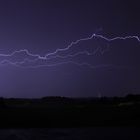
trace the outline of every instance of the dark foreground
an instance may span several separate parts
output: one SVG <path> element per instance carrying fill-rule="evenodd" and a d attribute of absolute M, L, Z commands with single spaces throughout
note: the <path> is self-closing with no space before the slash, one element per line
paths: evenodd
<path fill-rule="evenodd" d="M 119 127 L 125 126 L 136 127 L 134 126 L 140 127 L 140 95 L 128 95 L 127 97 L 121 98 L 99 98 L 101 99 L 95 98 L 78 98 L 74 99 L 72 98 L 52 97 L 48 97 L 40 99 L 6 99 L 0 98 L 0 127 L 3 128 L 77 128 L 82 127 L 80 128 L 87 127 L 114 127 L 118 126 Z"/>
<path fill-rule="evenodd" d="M 140 129 L 138 128 L 122 127 L 124 128 L 116 127 L 117 128 L 113 127 L 93 127 L 91 128 L 43 128 L 37 129 L 33 128 L 27 129 L 6 129 L 0 130 L 0 140 L 139 140 L 140 138 Z"/>

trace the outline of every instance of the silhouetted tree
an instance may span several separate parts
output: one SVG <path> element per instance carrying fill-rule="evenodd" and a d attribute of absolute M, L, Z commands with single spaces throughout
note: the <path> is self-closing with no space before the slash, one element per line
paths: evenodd
<path fill-rule="evenodd" d="M 140 101 L 140 95 L 138 94 L 128 94 L 126 97 L 127 100 L 130 101 Z"/>
<path fill-rule="evenodd" d="M 0 97 L 0 109 L 3 108 L 7 107 L 6 106 L 4 100 L 4 98 Z"/>

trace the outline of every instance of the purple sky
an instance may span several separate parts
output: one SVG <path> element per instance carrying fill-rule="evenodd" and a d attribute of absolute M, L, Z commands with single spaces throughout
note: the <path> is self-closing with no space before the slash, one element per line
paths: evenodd
<path fill-rule="evenodd" d="M 58 0 L 1 0 L 0 3 L 0 79 L 0 96 L 9 97 L 31 97 L 54 96 L 71 96 L 69 97 L 98 96 L 99 93 L 105 96 L 122 96 L 130 92 L 140 93 L 140 62 L 139 64 L 140 56 L 140 14 L 139 1 L 137 0 L 130 1 L 108 0 L 87 0 L 83 1 L 79 0 L 75 1 Z"/>

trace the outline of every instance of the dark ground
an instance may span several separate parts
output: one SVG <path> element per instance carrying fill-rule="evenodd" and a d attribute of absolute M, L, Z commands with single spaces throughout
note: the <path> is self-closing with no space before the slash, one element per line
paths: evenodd
<path fill-rule="evenodd" d="M 140 126 L 140 95 L 129 95 L 121 99 L 117 97 L 111 98 L 104 97 L 102 98 L 75 98 L 53 97 L 47 97 L 40 99 L 6 99 L 0 98 L 0 128 L 39 128 L 45 127 L 43 128 L 49 127 L 55 128 L 57 127 L 62 128 L 69 127 L 67 128 L 82 127 L 96 127 L 101 126 L 105 127 L 110 126 L 112 127 L 117 126 Z"/>
<path fill-rule="evenodd" d="M 138 128 L 132 127 L 134 128 L 126 127 L 93 127 L 91 128 L 42 128 L 34 129 L 36 128 L 24 129 L 4 129 L 0 130 L 0 140 L 139 140 L 140 138 L 140 129 Z"/>
<path fill-rule="evenodd" d="M 117 97 L 109 98 L 105 97 L 99 98 L 75 98 L 53 97 L 47 97 L 40 99 L 8 99 L 0 98 L 0 140 L 130 140 L 128 139 L 139 140 L 140 138 L 140 95 L 129 95 L 125 97 Z"/>

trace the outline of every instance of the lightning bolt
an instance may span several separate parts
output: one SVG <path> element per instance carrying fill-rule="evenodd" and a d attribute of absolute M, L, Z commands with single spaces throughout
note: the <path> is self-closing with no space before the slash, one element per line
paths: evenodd
<path fill-rule="evenodd" d="M 95 55 L 98 51 L 102 54 L 109 50 L 109 46 L 107 46 L 107 48 L 103 50 L 102 51 L 100 47 L 97 47 L 93 52 L 85 51 L 81 51 L 73 54 L 63 55 L 58 55 L 58 53 L 67 51 L 68 50 L 78 44 L 78 43 L 94 39 L 101 39 L 108 42 L 108 43 L 117 40 L 121 40 L 134 39 L 139 42 L 140 42 L 140 38 L 137 36 L 130 36 L 120 37 L 108 38 L 102 35 L 99 35 L 94 33 L 90 36 L 86 38 L 82 38 L 73 42 L 66 47 L 64 48 L 59 48 L 54 51 L 54 52 L 46 54 L 45 56 L 41 56 L 38 54 L 34 54 L 30 53 L 27 49 L 17 50 L 9 54 L 0 54 L 0 59 L 1 59 L 0 63 L 1 65 L 10 64 L 19 67 L 24 67 L 22 65 L 28 62 L 29 63 L 34 63 L 38 61 L 39 60 L 45 61 L 47 62 L 53 59 L 57 59 L 59 58 L 64 59 L 69 58 L 73 58 L 80 55 Z M 36 68 L 48 66 L 49 67 L 61 65 L 65 64 L 69 64 L 70 63 L 79 66 L 87 66 L 91 68 L 92 68 L 107 67 L 111 65 L 104 65 L 94 66 L 90 64 L 85 62 L 81 63 L 79 63 L 71 61 L 67 61 L 65 62 L 60 62 L 53 64 L 44 64 L 33 66 L 28 66 L 28 68 Z M 14 61 L 8 60 L 10 59 L 18 54 L 18 55 L 23 53 L 25 56 L 25 57 L 21 62 L 17 61 L 12 62 Z M 29 58 L 30 56 L 30 60 Z"/>
<path fill-rule="evenodd" d="M 47 56 L 44 57 L 48 58 L 46 57 L 57 54 L 59 52 L 65 51 L 70 49 L 72 46 L 77 44 L 82 41 L 86 41 L 91 40 L 94 38 L 100 38 L 105 40 L 109 42 L 117 40 L 122 40 L 131 39 L 135 39 L 139 42 L 140 42 L 140 38 L 137 36 L 131 36 L 121 37 L 109 38 L 105 37 L 102 35 L 92 34 L 90 37 L 84 38 L 77 40 L 74 42 L 73 42 L 65 48 L 61 48 L 55 49 L 57 50 L 51 53 L 45 55 Z M 91 54 L 88 52 L 89 53 L 85 52 L 89 55 Z"/>
<path fill-rule="evenodd" d="M 27 68 L 33 68 L 48 67 L 52 67 L 62 65 L 72 64 L 78 66 L 84 66 L 88 67 L 92 69 L 105 68 L 125 68 L 127 67 L 120 66 L 120 67 L 110 64 L 95 65 L 95 66 L 91 64 L 85 62 L 83 63 L 74 62 L 72 61 L 62 62 L 54 64 L 45 64 L 41 65 L 40 63 L 40 65 L 28 66 L 22 66 L 24 63 L 29 62 L 34 62 L 38 60 L 38 59 L 33 60 L 25 59 L 24 61 L 20 62 L 13 62 L 6 60 L 2 61 L 3 64 L 8 64 L 13 65 L 17 67 L 26 69 Z"/>

